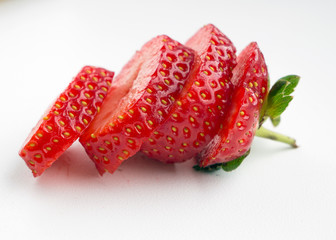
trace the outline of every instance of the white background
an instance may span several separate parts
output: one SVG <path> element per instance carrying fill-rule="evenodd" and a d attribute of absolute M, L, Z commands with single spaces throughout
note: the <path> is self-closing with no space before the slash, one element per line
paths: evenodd
<path fill-rule="evenodd" d="M 211 1 L 116 1 L 73 1 L 69 0 L 41 1 L 0 0 L 0 193 L 0 239 L 236 239 L 336 239 L 336 133 L 335 129 L 336 7 L 336 1 Z M 238 170 L 231 173 L 217 172 L 213 174 L 203 174 L 192 171 L 190 163 L 172 166 L 137 157 L 128 161 L 113 175 L 99 176 L 79 144 L 75 143 L 43 176 L 35 180 L 17 153 L 26 136 L 50 103 L 65 87 L 82 66 L 88 64 L 105 67 L 118 72 L 137 49 L 150 38 L 160 34 L 166 34 L 183 43 L 206 23 L 213 23 L 232 39 L 239 51 L 251 41 L 257 41 L 266 58 L 272 82 L 284 75 L 297 74 L 302 77 L 293 101 L 283 117 L 277 130 L 297 138 L 300 148 L 293 150 L 283 144 L 255 138 L 251 154 Z"/>

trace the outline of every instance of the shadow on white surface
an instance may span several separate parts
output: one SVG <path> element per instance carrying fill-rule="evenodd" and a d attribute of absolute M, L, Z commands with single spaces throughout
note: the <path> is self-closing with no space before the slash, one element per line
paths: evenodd
<path fill-rule="evenodd" d="M 111 189 L 116 188 L 121 188 L 125 186 L 156 185 L 165 184 L 163 185 L 175 184 L 179 181 L 185 182 L 193 180 L 193 184 L 199 184 L 201 188 L 210 186 L 209 178 L 215 178 L 220 177 L 222 182 L 234 174 L 221 171 L 210 173 L 200 173 L 193 170 L 194 160 L 190 160 L 181 164 L 165 164 L 148 158 L 140 153 L 125 161 L 113 175 L 107 173 L 103 176 L 99 175 L 93 163 L 87 156 L 84 150 L 78 142 L 73 145 L 48 169 L 39 178 L 34 178 L 22 161 L 15 166 L 20 169 L 15 169 L 10 175 L 12 184 L 14 182 L 21 187 L 32 184 L 39 189 L 57 188 L 72 189 L 84 189 L 89 187 L 87 186 L 96 187 L 102 185 Z M 262 165 L 282 152 L 293 151 L 296 150 L 283 144 L 255 138 L 258 139 L 253 143 L 251 154 L 242 164 L 240 168 L 234 172 L 238 173 L 245 168 L 247 164 L 260 164 Z M 24 175 L 18 172 L 25 171 Z"/>
<path fill-rule="evenodd" d="M 94 179 L 92 180 L 113 178 L 113 176 L 122 174 L 130 178 L 139 177 L 149 175 L 173 175 L 177 173 L 177 169 L 180 171 L 185 171 L 185 175 L 189 172 L 196 172 L 190 168 L 195 164 L 194 159 L 181 164 L 165 164 L 155 160 L 151 159 L 140 153 L 137 154 L 123 163 L 117 171 L 112 175 L 107 173 L 103 176 L 100 176 L 93 163 L 88 157 L 83 149 L 77 141 L 73 146 L 72 146 L 48 169 L 39 177 L 35 179 L 37 183 L 42 182 L 63 182 L 61 181 L 71 182 Z M 265 157 L 269 158 L 282 152 L 293 151 L 300 149 L 300 147 L 296 149 L 284 144 L 256 138 L 256 139 L 252 147 L 251 155 L 253 154 L 254 157 L 249 156 L 245 161 L 257 161 L 260 159 Z M 200 173 L 204 175 L 216 175 L 211 173 Z M 21 162 L 19 168 L 22 169 L 23 162 Z M 117 179 L 113 179 L 114 182 Z"/>

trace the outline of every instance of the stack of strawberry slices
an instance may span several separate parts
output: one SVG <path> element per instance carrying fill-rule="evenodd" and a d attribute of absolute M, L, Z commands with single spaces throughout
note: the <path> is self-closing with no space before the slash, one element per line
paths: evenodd
<path fill-rule="evenodd" d="M 260 126 L 268 117 L 276 125 L 283 110 L 273 111 L 280 96 L 283 100 L 292 92 L 298 81 L 298 76 L 289 76 L 281 79 L 284 84 L 279 84 L 269 92 L 268 73 L 263 55 L 255 42 L 249 44 L 236 58 L 236 49 L 230 40 L 216 27 L 210 24 L 202 28 L 184 45 L 164 35 L 156 37 L 145 44 L 130 60 L 115 78 L 113 72 L 100 68 L 88 66 L 84 67 L 65 90 L 49 108 L 25 141 L 19 153 L 35 176 L 40 176 L 72 143 L 78 139 L 101 175 L 107 172 L 112 173 L 126 160 L 140 151 L 150 157 L 166 163 L 175 163 L 193 159 L 197 160 L 197 170 L 211 170 L 221 168 L 225 170 L 232 170 L 247 156 L 253 139 L 258 129 L 264 130 L 259 135 L 270 133 Z M 291 139 L 286 142 L 295 146 L 295 140 Z M 281 140 L 281 134 L 271 138 Z M 286 107 L 291 99 L 285 103 Z"/>

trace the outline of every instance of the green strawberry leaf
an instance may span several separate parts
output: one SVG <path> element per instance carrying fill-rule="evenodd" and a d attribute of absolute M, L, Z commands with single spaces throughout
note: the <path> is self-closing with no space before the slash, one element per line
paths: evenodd
<path fill-rule="evenodd" d="M 281 142 L 288 144 L 294 148 L 297 148 L 296 140 L 292 138 L 279 133 L 274 132 L 261 126 L 269 117 L 274 127 L 279 125 L 281 118 L 280 116 L 285 110 L 293 98 L 290 94 L 293 93 L 294 89 L 298 84 L 300 77 L 296 75 L 289 75 L 278 80 L 273 86 L 268 93 L 260 112 L 259 121 L 259 127 L 256 132 L 256 136 L 273 140 Z"/>
<path fill-rule="evenodd" d="M 224 171 L 229 172 L 234 170 L 239 167 L 243 160 L 249 155 L 250 151 L 249 149 L 245 154 L 229 162 L 225 163 L 223 163 L 222 168 Z"/>
<path fill-rule="evenodd" d="M 299 81 L 300 77 L 296 75 L 289 75 L 278 80 L 273 86 L 270 90 L 268 95 L 267 102 L 267 108 L 265 112 L 265 115 L 270 117 L 272 121 L 273 122 L 274 121 L 277 125 L 280 121 L 275 118 L 277 118 L 283 113 L 293 98 L 290 94 L 293 93 L 294 89 L 297 85 Z"/>
<path fill-rule="evenodd" d="M 216 164 L 205 167 L 201 167 L 197 165 L 193 166 L 193 167 L 196 171 L 207 172 L 213 172 L 222 169 L 227 172 L 233 171 L 234 170 L 239 167 L 243 160 L 249 155 L 250 151 L 249 149 L 245 154 L 229 162 Z"/>
<path fill-rule="evenodd" d="M 270 119 L 274 127 L 278 126 L 280 122 L 281 119 L 279 115 L 278 117 L 274 118 L 272 118 Z"/>

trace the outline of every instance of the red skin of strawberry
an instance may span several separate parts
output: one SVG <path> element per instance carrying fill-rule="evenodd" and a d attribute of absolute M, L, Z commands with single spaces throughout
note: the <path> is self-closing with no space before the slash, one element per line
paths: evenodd
<path fill-rule="evenodd" d="M 23 158 L 35 177 L 40 176 L 66 149 L 70 147 L 75 140 L 81 135 L 99 111 L 102 104 L 110 88 L 114 73 L 101 68 L 86 66 L 79 73 L 64 91 L 56 100 L 46 112 L 32 131 L 24 143 L 19 155 Z"/>
<path fill-rule="evenodd" d="M 200 66 L 195 77 L 189 80 L 191 83 L 183 90 L 166 122 L 152 134 L 150 138 L 142 145 L 142 151 L 150 157 L 166 163 L 173 163 L 185 161 L 197 155 L 210 141 L 214 136 L 218 133 L 222 119 L 227 108 L 228 99 L 231 95 L 232 85 L 230 81 L 232 74 L 232 70 L 236 64 L 236 50 L 231 41 L 213 25 L 209 24 L 200 29 L 185 45 L 195 50 L 200 56 Z"/>
<path fill-rule="evenodd" d="M 138 152 L 142 144 L 163 121 L 167 118 L 176 99 L 180 94 L 185 84 L 193 73 L 195 66 L 198 62 L 194 51 L 173 40 L 166 36 L 159 36 L 148 42 L 130 61 L 116 78 L 116 84 L 112 86 L 113 90 L 102 108 L 101 112 L 79 140 L 84 147 L 89 156 L 94 162 L 98 170 L 101 175 L 107 171 L 113 173 L 123 161 Z M 127 88 L 132 86 L 126 95 L 113 96 L 121 90 L 127 93 Z"/>
<path fill-rule="evenodd" d="M 231 102 L 230 110 L 223 123 L 223 128 L 219 133 L 200 154 L 198 157 L 199 162 L 199 166 L 204 167 L 219 163 L 227 162 L 235 159 L 243 155 L 249 150 L 256 131 L 258 127 L 260 110 L 268 90 L 268 74 L 267 69 L 263 55 L 258 47 L 257 43 L 253 42 L 246 47 L 238 57 L 238 63 L 236 67 L 233 71 L 232 83 L 234 84 L 234 90 Z"/>

